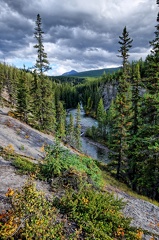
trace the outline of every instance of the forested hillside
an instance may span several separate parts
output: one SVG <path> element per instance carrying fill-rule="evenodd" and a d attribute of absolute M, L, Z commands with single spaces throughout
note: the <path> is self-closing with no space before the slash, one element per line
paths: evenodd
<path fill-rule="evenodd" d="M 122 67 L 117 67 L 115 68 L 106 68 L 102 69 L 92 70 L 81 72 L 71 71 L 69 75 L 69 76 L 78 77 L 85 77 L 83 78 L 90 77 L 100 77 L 105 73 L 110 73 L 110 74 L 115 72 L 119 70 Z M 67 72 L 66 75 L 64 74 L 61 76 L 67 76 L 68 74 Z"/>

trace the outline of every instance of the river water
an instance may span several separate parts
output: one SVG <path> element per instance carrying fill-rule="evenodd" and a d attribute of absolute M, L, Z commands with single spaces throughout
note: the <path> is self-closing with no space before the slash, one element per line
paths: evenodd
<path fill-rule="evenodd" d="M 82 144 L 81 148 L 82 152 L 92 157 L 93 158 L 106 163 L 110 161 L 108 159 L 109 149 L 101 144 L 98 143 L 91 140 L 90 139 L 83 136 L 81 136 L 81 144 Z M 81 109 L 81 119 L 80 124 L 81 122 L 81 128 L 82 132 L 86 130 L 88 127 L 97 126 L 98 124 L 98 122 L 94 119 L 90 117 L 86 117 L 83 109 Z M 70 115 L 70 113 L 75 117 L 77 110 L 75 109 L 71 110 L 69 112 Z"/>

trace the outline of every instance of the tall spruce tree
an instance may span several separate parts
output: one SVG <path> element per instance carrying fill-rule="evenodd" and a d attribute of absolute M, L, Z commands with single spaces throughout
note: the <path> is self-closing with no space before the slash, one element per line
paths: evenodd
<path fill-rule="evenodd" d="M 129 32 L 128 34 L 127 30 L 125 26 L 122 33 L 122 36 L 119 36 L 120 40 L 119 43 L 121 46 L 119 50 L 119 52 L 122 54 L 118 57 L 122 57 L 123 69 L 121 77 L 119 79 L 118 88 L 118 92 L 113 104 L 114 108 L 113 110 L 111 106 L 111 110 L 113 113 L 113 118 L 110 120 L 114 123 L 108 124 L 112 126 L 111 127 L 109 135 L 111 134 L 111 137 L 109 137 L 110 142 L 110 146 L 113 151 L 113 153 L 109 155 L 112 160 L 111 166 L 116 167 L 116 175 L 118 179 L 122 178 L 126 180 L 126 173 L 128 165 L 127 153 L 128 149 L 129 130 L 131 125 L 131 100 L 130 83 L 128 82 L 129 72 L 129 62 L 128 64 L 129 50 L 132 46 L 131 44 L 133 40 L 129 37 Z"/>
<path fill-rule="evenodd" d="M 135 182 L 137 186 L 137 190 L 141 193 L 157 200 L 159 200 L 159 186 L 158 182 L 159 176 L 159 142 L 158 133 L 159 129 L 158 124 L 159 126 L 159 12 L 157 18 L 157 22 L 154 40 L 149 43 L 152 48 L 151 54 L 147 57 L 147 77 L 145 87 L 147 88 L 147 92 L 143 98 L 141 111 L 142 117 L 142 126 L 138 135 L 138 139 L 140 139 L 140 144 L 141 148 L 138 147 L 137 156 L 140 161 L 138 161 L 138 168 L 139 170 L 135 177 Z M 159 1 L 156 2 L 159 4 Z"/>
<path fill-rule="evenodd" d="M 133 40 L 133 38 L 132 40 L 129 36 L 128 30 L 127 32 L 126 26 L 125 26 L 122 33 L 122 36 L 119 36 L 120 40 L 118 43 L 121 45 L 120 49 L 118 50 L 120 54 L 121 55 L 117 55 L 122 58 L 122 62 L 124 75 L 128 75 L 129 69 L 129 64 L 128 59 L 129 55 L 129 51 L 132 46 L 131 44 Z"/>
<path fill-rule="evenodd" d="M 152 47 L 151 53 L 148 57 L 148 71 L 149 73 L 147 78 L 146 81 L 147 82 L 145 87 L 147 88 L 147 94 L 145 95 L 143 107 L 142 108 L 144 117 L 143 120 L 143 124 L 149 124 L 149 126 L 154 126 L 159 124 L 159 13 L 158 11 L 157 20 L 157 25 L 154 27 L 156 27 L 155 36 L 154 40 L 150 42 L 150 46 Z M 159 3 L 157 0 L 157 4 L 159 5 Z"/>
<path fill-rule="evenodd" d="M 103 99 L 101 98 L 98 105 L 97 112 L 98 129 L 99 135 L 100 137 L 105 138 L 106 132 L 106 113 L 103 102 Z"/>
<path fill-rule="evenodd" d="M 150 93 L 154 94 L 156 89 L 158 92 L 159 90 L 159 11 L 157 15 L 157 20 L 156 31 L 154 32 L 155 36 L 154 40 L 150 41 L 151 50 L 151 54 L 147 56 L 146 62 L 147 66 L 147 67 L 146 71 L 149 79 L 147 86 Z M 159 5 L 159 1 L 157 0 L 157 4 Z"/>
<path fill-rule="evenodd" d="M 54 133 L 55 132 L 56 124 L 56 117 L 55 100 L 54 91 L 52 91 L 52 83 L 48 77 L 42 78 L 40 76 L 40 80 L 41 86 L 40 84 L 41 92 L 41 100 L 42 98 L 41 107 L 41 117 L 40 122 L 43 129 L 45 129 Z"/>
<path fill-rule="evenodd" d="M 69 115 L 69 120 L 67 126 L 67 131 L 66 136 L 67 134 L 67 139 L 68 143 L 72 146 L 74 146 L 75 141 L 74 126 L 74 119 L 72 114 Z"/>
<path fill-rule="evenodd" d="M 9 66 L 8 65 L 4 63 L 4 70 L 5 80 L 5 84 L 9 99 L 8 97 L 9 102 L 12 104 L 12 106 L 16 105 L 17 88 L 18 76 L 18 72 L 16 68 Z"/>
<path fill-rule="evenodd" d="M 57 105 L 56 116 L 57 128 L 56 130 L 59 136 L 62 140 L 65 140 L 66 134 L 66 110 L 65 110 L 62 102 L 60 100 Z"/>
<path fill-rule="evenodd" d="M 138 147 L 140 139 L 138 135 L 141 125 L 141 104 L 140 87 L 141 83 L 140 70 L 139 62 L 133 62 L 132 65 L 132 73 L 131 82 L 132 100 L 131 98 L 132 104 L 131 110 L 132 112 L 132 116 L 131 120 L 132 124 L 130 128 L 130 131 L 131 137 L 128 144 L 128 163 L 127 174 L 129 181 L 129 185 L 133 188 L 131 189 L 136 190 L 136 180 L 135 182 L 137 171 L 138 173 L 138 157 L 139 147 Z"/>
<path fill-rule="evenodd" d="M 36 72 L 34 70 L 33 77 L 31 83 L 31 87 L 30 91 L 31 97 L 31 106 L 32 120 L 33 120 L 31 124 L 32 124 L 36 127 L 39 128 L 39 121 L 41 114 L 41 110 L 40 112 L 41 106 L 41 101 L 42 103 L 41 96 L 40 83 L 40 79 Z"/>
<path fill-rule="evenodd" d="M 133 62 L 132 65 L 132 79 L 131 83 L 132 87 L 131 86 L 132 92 L 132 121 L 131 134 L 133 135 L 137 133 L 139 128 L 141 124 L 140 113 L 141 102 L 140 99 L 141 99 L 140 92 L 141 78 L 140 73 L 140 69 L 139 62 Z"/>
<path fill-rule="evenodd" d="M 74 130 L 75 136 L 75 147 L 80 150 L 81 146 L 81 141 L 80 137 L 81 135 L 81 125 L 80 123 L 81 117 L 80 104 L 78 103 L 76 116 L 75 119 L 75 132 Z"/>
<path fill-rule="evenodd" d="M 113 104 L 110 108 L 111 113 L 108 112 L 108 120 L 112 122 L 111 123 L 107 125 L 112 127 L 109 129 L 109 145 L 111 149 L 113 151 L 110 155 L 111 161 L 110 165 L 117 170 L 116 171 L 116 175 L 117 179 L 122 178 L 126 180 L 126 172 L 128 163 L 127 160 L 128 143 L 129 135 L 129 131 L 131 124 L 131 100 L 130 83 L 126 81 L 126 79 L 122 77 L 119 81 L 118 92 L 117 96 L 113 102 Z M 111 114 L 112 114 L 111 118 L 110 115 Z"/>
<path fill-rule="evenodd" d="M 47 55 L 44 50 L 43 40 L 43 36 L 44 32 L 42 30 L 42 26 L 41 28 L 42 23 L 41 18 L 39 13 L 37 16 L 35 31 L 35 37 L 37 41 L 37 44 L 33 47 L 37 49 L 37 58 L 35 66 L 34 79 L 34 88 L 35 92 L 33 93 L 34 97 L 33 99 L 34 104 L 33 105 L 33 109 L 35 110 L 36 116 L 36 120 L 39 124 L 39 128 L 41 129 L 45 129 L 50 131 L 54 131 L 55 127 L 55 98 L 52 91 L 52 84 L 50 80 L 43 74 L 50 69 L 49 65 L 49 61 L 47 59 Z M 38 76 L 35 75 L 37 74 Z"/>
<path fill-rule="evenodd" d="M 150 41 L 150 45 L 152 48 L 150 58 L 150 64 L 149 68 L 151 72 L 150 73 L 150 77 L 152 77 L 152 84 L 156 84 L 157 89 L 159 92 L 159 13 L 158 11 L 157 20 L 156 31 L 153 33 L 155 33 L 155 37 L 153 41 Z M 159 1 L 157 1 L 158 6 L 159 5 Z"/>
<path fill-rule="evenodd" d="M 3 107 L 3 101 L 2 94 L 4 87 L 5 79 L 4 68 L 3 64 L 0 63 L 0 107 L 2 105 Z"/>
<path fill-rule="evenodd" d="M 17 86 L 17 99 L 16 108 L 19 116 L 21 120 L 27 123 L 28 123 L 29 104 L 29 83 L 28 81 L 26 72 L 25 72 L 21 70 L 20 77 L 19 75 L 19 80 Z"/>
<path fill-rule="evenodd" d="M 43 35 L 44 33 L 42 29 L 42 20 L 40 14 L 38 14 L 37 17 L 36 23 L 35 32 L 34 34 L 37 41 L 37 44 L 33 46 L 37 49 L 37 58 L 35 66 L 36 70 L 41 74 L 49 70 L 50 69 L 49 64 L 49 62 L 47 58 L 47 52 L 46 54 L 44 50 L 43 39 Z"/>

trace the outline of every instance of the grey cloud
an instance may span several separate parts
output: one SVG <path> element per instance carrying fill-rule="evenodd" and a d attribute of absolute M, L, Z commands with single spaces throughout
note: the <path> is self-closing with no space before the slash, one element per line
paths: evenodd
<path fill-rule="evenodd" d="M 34 45 L 35 42 L 34 33 L 35 22 L 37 14 L 40 13 L 42 20 L 42 26 L 45 33 L 44 38 L 47 47 L 48 55 L 52 63 L 59 62 L 62 64 L 67 61 L 72 67 L 75 65 L 84 69 L 94 68 L 101 68 L 104 66 L 120 64 L 121 60 L 117 57 L 119 46 L 118 41 L 124 27 L 126 25 L 131 38 L 133 38 L 133 47 L 131 50 L 131 59 L 138 58 L 140 54 L 144 57 L 149 52 L 149 41 L 153 39 L 155 29 L 157 13 L 157 6 L 153 0 L 135 0 L 132 2 L 125 0 L 106 0 L 93 0 L 90 2 L 83 0 L 36 0 L 32 1 L 26 0 L 1 0 L 0 5 L 0 26 L 1 30 L 0 41 L 0 47 L 1 51 L 0 58 L 4 55 L 13 59 L 18 56 L 23 54 L 29 48 L 28 58 L 31 54 L 30 44 Z"/>
<path fill-rule="evenodd" d="M 0 43 L 0 48 L 5 56 L 10 56 L 10 51 L 25 47 L 28 43 L 28 35 L 32 34 L 32 25 L 30 21 L 23 16 L 18 12 L 14 12 L 7 4 L 2 1 L 0 4 L 1 11 L 0 18 L 0 26 L 1 30 Z"/>

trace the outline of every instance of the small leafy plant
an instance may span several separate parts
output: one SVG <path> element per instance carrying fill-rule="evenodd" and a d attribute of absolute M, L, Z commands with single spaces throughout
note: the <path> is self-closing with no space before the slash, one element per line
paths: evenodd
<path fill-rule="evenodd" d="M 9 155 L 14 154 L 15 150 L 13 145 L 11 144 L 8 145 L 3 149 L 5 153 Z"/>

